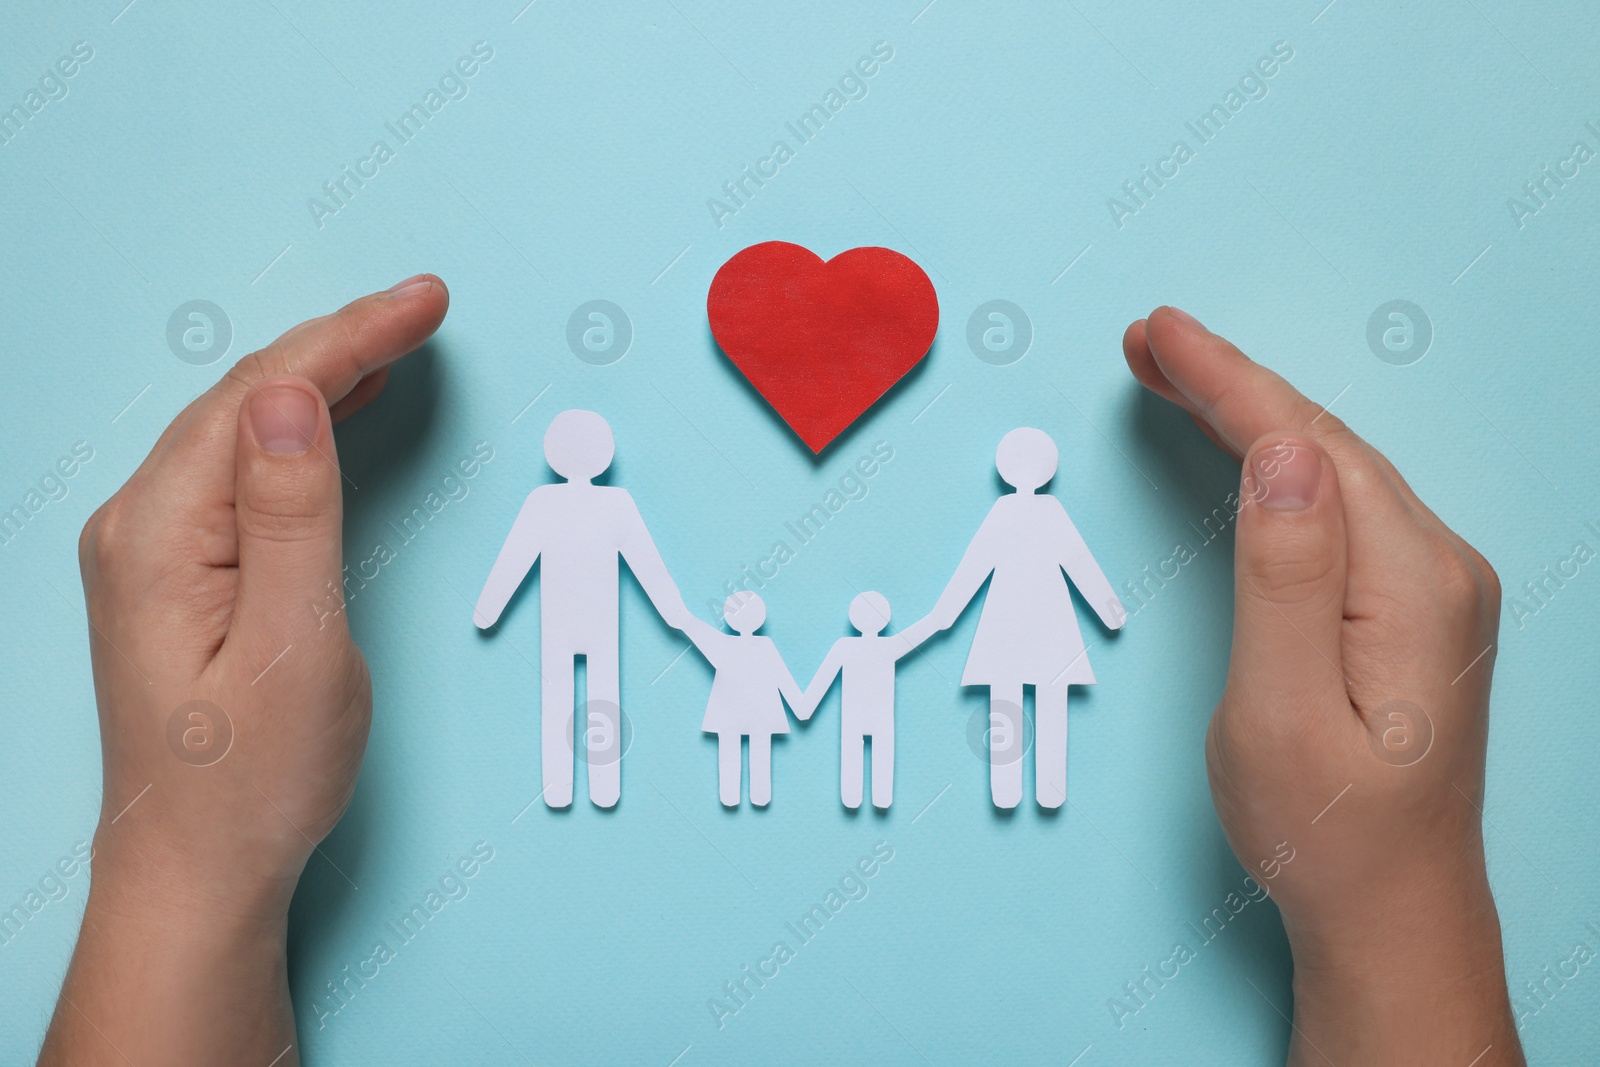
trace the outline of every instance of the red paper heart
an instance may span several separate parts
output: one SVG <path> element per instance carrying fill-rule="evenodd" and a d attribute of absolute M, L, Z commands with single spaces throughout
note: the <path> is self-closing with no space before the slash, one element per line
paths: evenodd
<path fill-rule="evenodd" d="M 772 240 L 739 251 L 720 268 L 709 287 L 707 308 L 713 335 L 725 354 L 814 453 L 819 453 L 927 354 L 938 327 L 938 302 L 932 283 L 916 262 L 881 246 L 853 248 L 827 261 L 802 246 Z"/>

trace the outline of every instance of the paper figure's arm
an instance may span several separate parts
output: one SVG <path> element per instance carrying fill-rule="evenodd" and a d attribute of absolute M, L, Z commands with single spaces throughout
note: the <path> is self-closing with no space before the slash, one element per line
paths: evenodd
<path fill-rule="evenodd" d="M 1113 630 L 1119 630 L 1127 618 L 1126 610 L 1086 544 L 1066 513 L 1064 508 L 1060 508 L 1060 562 L 1067 575 L 1107 628 Z"/>
<path fill-rule="evenodd" d="M 687 612 L 684 623 L 680 628 L 711 665 L 716 666 L 716 652 L 722 640 L 731 636 Z"/>
<path fill-rule="evenodd" d="M 896 642 L 894 647 L 896 659 L 902 658 L 907 655 L 934 633 L 937 629 L 930 614 L 890 636 L 890 640 Z"/>
<path fill-rule="evenodd" d="M 840 654 L 840 642 L 835 642 L 803 693 L 801 704 L 794 705 L 798 719 L 807 720 L 812 716 L 842 668 L 842 658 Z"/>
<path fill-rule="evenodd" d="M 961 614 L 993 571 L 995 563 L 989 545 L 990 537 L 989 532 L 993 514 L 992 510 L 968 546 L 956 570 L 933 608 L 922 622 L 931 622 L 934 629 L 941 630 L 949 628 Z"/>
<path fill-rule="evenodd" d="M 781 695 L 800 720 L 808 720 L 815 707 L 806 703 L 806 696 L 794 678 L 786 663 L 778 655 L 777 659 L 778 675 L 778 687 Z"/>
<path fill-rule="evenodd" d="M 531 570 L 542 550 L 538 536 L 538 490 L 534 490 L 525 501 L 486 581 L 474 610 L 474 623 L 485 630 L 497 622 L 512 596 Z"/>
<path fill-rule="evenodd" d="M 692 617 L 655 544 L 634 502 L 629 496 L 626 516 L 618 547 L 621 555 L 658 613 L 672 627 L 682 630 Z"/>

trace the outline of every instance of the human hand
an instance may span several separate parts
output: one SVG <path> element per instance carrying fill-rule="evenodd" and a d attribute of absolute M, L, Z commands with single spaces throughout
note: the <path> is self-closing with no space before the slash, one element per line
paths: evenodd
<path fill-rule="evenodd" d="M 392 363 L 427 340 L 444 316 L 449 296 L 440 280 L 424 275 L 297 327 L 242 361 L 176 418 L 132 477 L 86 524 L 79 545 L 103 751 L 104 789 L 88 912 L 71 972 L 41 1062 L 84 1062 L 111 1055 L 107 1042 L 136 1062 L 266 1062 L 279 1052 L 283 1029 L 293 1035 L 281 965 L 282 935 L 291 894 L 311 853 L 337 822 L 350 800 L 366 743 L 371 707 L 370 679 L 343 612 L 341 547 L 342 489 L 331 424 L 376 397 Z M 228 981 L 225 951 L 256 972 L 259 997 Z"/>
<path fill-rule="evenodd" d="M 1522 1064 L 1507 999 L 1498 921 L 1486 874 L 1481 824 L 1490 684 L 1500 609 L 1500 585 L 1489 563 L 1422 504 L 1391 464 L 1330 414 L 1180 311 L 1161 307 L 1125 332 L 1124 355 L 1140 383 L 1186 410 L 1212 441 L 1245 463 L 1237 522 L 1234 632 L 1228 679 L 1207 735 L 1207 766 L 1218 815 L 1235 854 L 1278 902 L 1295 957 L 1295 1029 L 1289 1062 Z"/>

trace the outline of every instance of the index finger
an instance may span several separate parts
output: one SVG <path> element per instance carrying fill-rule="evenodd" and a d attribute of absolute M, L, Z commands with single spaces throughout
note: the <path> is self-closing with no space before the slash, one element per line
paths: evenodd
<path fill-rule="evenodd" d="M 147 518 L 166 537 L 201 538 L 206 564 L 232 565 L 236 430 L 240 405 L 254 382 L 283 374 L 306 379 L 320 391 L 330 407 L 349 396 L 346 412 L 373 390 L 361 385 L 419 346 L 438 328 L 448 307 L 448 291 L 438 278 L 424 273 L 382 292 L 359 298 L 334 313 L 296 326 L 262 349 L 246 356 L 172 421 L 122 491 L 135 526 Z"/>
<path fill-rule="evenodd" d="M 335 312 L 297 324 L 264 347 L 241 358 L 213 386 L 192 401 L 159 436 L 140 472 L 147 472 L 180 441 L 207 435 L 202 427 L 214 430 L 204 449 L 231 437 L 231 426 L 236 419 L 239 404 L 254 382 L 283 375 L 305 378 L 319 389 L 330 409 L 349 398 L 335 414 L 342 418 L 377 392 L 368 385 L 383 378 L 385 369 L 420 345 L 437 330 L 447 310 L 450 296 L 443 282 L 432 274 L 412 276 L 385 291 L 361 297 Z"/>
<path fill-rule="evenodd" d="M 1211 332 L 1186 313 L 1173 307 L 1159 307 L 1145 321 L 1142 333 L 1131 327 L 1123 342 L 1126 359 L 1140 382 L 1204 420 L 1235 456 L 1243 456 L 1254 441 L 1274 431 L 1294 430 L 1318 437 L 1352 436 L 1339 421 L 1303 395 L 1279 375 L 1252 360 L 1226 339 Z"/>
<path fill-rule="evenodd" d="M 1323 406 L 1315 404 L 1279 375 L 1254 361 L 1226 339 L 1211 332 L 1188 314 L 1170 306 L 1154 310 L 1140 329 L 1131 326 L 1124 338 L 1124 353 L 1131 370 L 1143 385 L 1189 411 L 1214 439 L 1237 458 L 1245 455 L 1252 443 L 1269 434 L 1288 431 L 1307 434 L 1325 448 L 1338 466 L 1346 498 L 1361 509 L 1376 508 L 1390 517 L 1413 519 L 1419 514 L 1438 522 L 1394 469 L 1376 451 Z"/>
<path fill-rule="evenodd" d="M 271 377 L 290 375 L 307 379 L 321 391 L 330 408 L 350 393 L 359 382 L 417 348 L 437 330 L 448 308 L 448 292 L 442 280 L 428 273 L 407 279 L 385 291 L 359 298 L 332 314 L 300 324 L 260 350 L 243 357 L 210 392 L 237 400 L 254 382 Z"/>
<path fill-rule="evenodd" d="M 1185 408 L 1237 457 L 1246 453 L 1252 443 L 1272 433 L 1295 432 L 1314 438 L 1334 461 L 1348 512 L 1360 520 L 1348 523 L 1350 570 L 1360 586 L 1388 583 L 1403 589 L 1415 583 L 1433 557 L 1428 540 L 1441 538 L 1471 562 L 1481 563 L 1481 558 L 1418 498 L 1390 462 L 1324 408 L 1308 399 L 1283 378 L 1249 358 L 1235 346 L 1176 308 L 1162 307 L 1153 311 L 1140 329 L 1136 322 L 1124 336 L 1124 353 L 1131 370 L 1144 386 Z"/>
<path fill-rule="evenodd" d="M 165 465 L 174 457 L 216 470 L 218 480 L 231 477 L 233 454 L 218 455 L 214 462 L 206 457 L 231 439 L 240 402 L 254 383 L 271 377 L 292 376 L 306 379 L 321 392 L 330 409 L 357 390 L 360 385 L 418 347 L 436 331 L 447 311 L 450 296 L 442 280 L 426 273 L 403 281 L 385 291 L 361 297 L 335 312 L 297 325 L 263 348 L 243 357 L 179 415 L 158 440 L 144 466 Z"/>

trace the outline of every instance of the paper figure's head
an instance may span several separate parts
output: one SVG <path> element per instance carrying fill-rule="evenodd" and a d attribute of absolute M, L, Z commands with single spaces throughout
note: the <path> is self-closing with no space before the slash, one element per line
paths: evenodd
<path fill-rule="evenodd" d="M 574 482 L 587 482 L 608 469 L 614 455 L 614 440 L 610 429 L 603 417 L 592 411 L 574 409 L 561 412 L 551 422 L 544 439 L 545 457 L 550 467 L 560 476 Z"/>
<path fill-rule="evenodd" d="M 1023 427 L 1012 430 L 1004 436 L 997 449 L 996 464 L 1000 477 L 1020 493 L 1031 493 L 1050 481 L 1057 470 L 1059 456 L 1057 447 L 1049 435 L 1038 429 Z"/>
<path fill-rule="evenodd" d="M 748 637 L 762 626 L 766 618 L 766 609 L 763 601 L 757 594 L 747 591 L 740 591 L 729 596 L 724 603 L 723 618 L 736 633 Z"/>
<path fill-rule="evenodd" d="M 854 598 L 849 607 L 849 621 L 862 635 L 873 636 L 879 634 L 887 625 L 890 619 L 890 607 L 885 597 L 874 591 L 868 591 L 860 594 Z"/>

